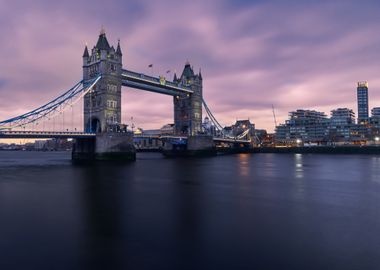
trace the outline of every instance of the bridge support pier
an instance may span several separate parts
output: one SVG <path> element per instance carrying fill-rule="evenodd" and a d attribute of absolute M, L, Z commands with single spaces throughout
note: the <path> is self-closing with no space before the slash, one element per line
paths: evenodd
<path fill-rule="evenodd" d="M 73 148 L 72 155 L 72 159 L 77 161 L 84 160 L 109 160 L 132 161 L 136 161 L 136 152 L 133 143 L 133 135 L 128 133 L 103 133 L 96 136 L 96 138 L 92 138 L 76 139 Z"/>
<path fill-rule="evenodd" d="M 187 144 L 183 146 L 179 144 L 179 146 L 169 142 L 165 142 L 163 149 L 163 154 L 168 157 L 184 156 L 188 156 L 192 157 L 197 156 L 207 156 L 216 155 L 216 150 L 214 141 L 212 136 L 207 136 L 198 135 L 194 136 L 189 136 L 187 139 Z"/>

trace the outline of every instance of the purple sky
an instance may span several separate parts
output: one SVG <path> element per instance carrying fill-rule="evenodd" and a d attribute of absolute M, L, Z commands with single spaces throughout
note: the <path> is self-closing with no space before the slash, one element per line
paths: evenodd
<path fill-rule="evenodd" d="M 137 71 L 149 73 L 147 65 L 154 63 L 154 74 L 163 73 L 169 69 L 180 71 L 188 58 L 197 72 L 201 67 L 204 80 L 204 96 L 215 116 L 225 125 L 233 123 L 236 119 L 249 118 L 260 128 L 265 128 L 272 132 L 274 126 L 271 105 L 275 106 L 278 122 L 283 122 L 287 117 L 288 112 L 297 108 L 322 110 L 326 112 L 338 107 L 350 107 L 356 111 L 356 81 L 369 80 L 370 107 L 380 106 L 380 15 L 380 2 L 340 0 L 336 1 L 275 1 L 235 1 L 231 0 L 185 1 L 172 0 L 162 1 L 129 0 L 107 1 L 34 1 L 0 0 L 0 31 L 2 35 L 0 43 L 0 119 L 5 119 L 25 112 L 45 103 L 80 80 L 82 75 L 81 58 L 85 42 L 91 47 L 96 43 L 101 25 L 105 25 L 108 41 L 114 45 L 121 39 L 124 67 Z M 133 116 L 137 125 L 146 128 L 157 128 L 172 121 L 173 105 L 170 97 L 123 87 L 123 119 Z"/>

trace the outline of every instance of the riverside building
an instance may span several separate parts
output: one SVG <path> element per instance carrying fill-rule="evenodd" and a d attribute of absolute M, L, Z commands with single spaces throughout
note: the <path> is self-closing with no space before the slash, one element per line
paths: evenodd
<path fill-rule="evenodd" d="M 355 124 L 355 114 L 352 109 L 344 108 L 339 108 L 331 111 L 331 115 L 330 122 L 328 128 L 329 141 L 336 141 L 349 140 L 351 137 L 351 131 L 353 127 Z"/>
<path fill-rule="evenodd" d="M 364 81 L 365 82 L 358 82 L 357 87 L 357 96 L 358 116 L 358 124 L 367 124 L 369 121 L 369 115 L 368 110 L 369 112 L 368 97 L 368 82 Z"/>
<path fill-rule="evenodd" d="M 326 140 L 327 133 L 327 129 L 329 122 L 329 120 L 324 112 L 321 112 L 313 110 L 307 110 L 299 109 L 289 113 L 289 120 L 286 120 L 285 124 L 280 125 L 276 127 L 276 141 L 282 143 L 318 143 L 322 142 Z"/>

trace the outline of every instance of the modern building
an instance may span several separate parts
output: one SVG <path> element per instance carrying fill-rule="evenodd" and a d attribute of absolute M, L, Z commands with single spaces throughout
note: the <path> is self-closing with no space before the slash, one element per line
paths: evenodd
<path fill-rule="evenodd" d="M 371 111 L 370 125 L 371 131 L 371 138 L 375 138 L 380 136 L 380 107 L 374 107 Z"/>
<path fill-rule="evenodd" d="M 369 118 L 368 91 L 368 82 L 364 81 L 365 82 L 358 82 L 357 87 L 357 93 L 358 113 L 358 124 L 365 124 L 369 122 Z"/>
<path fill-rule="evenodd" d="M 285 124 L 280 125 L 276 127 L 276 133 L 275 137 L 277 142 L 290 143 L 294 143 L 298 141 L 318 143 L 326 140 L 327 133 L 327 129 L 329 122 L 329 120 L 324 112 L 320 112 L 313 110 L 307 110 L 299 109 L 289 113 L 289 120 L 286 120 Z"/>
<path fill-rule="evenodd" d="M 373 109 L 372 107 L 371 113 L 371 117 L 380 117 L 380 107 L 374 107 Z"/>
<path fill-rule="evenodd" d="M 331 115 L 330 122 L 328 128 L 329 141 L 334 141 L 332 142 L 341 141 L 345 141 L 350 139 L 351 137 L 351 132 L 355 123 L 355 115 L 353 111 L 353 110 L 346 108 L 339 108 L 331 111 Z"/>
<path fill-rule="evenodd" d="M 372 108 L 371 112 L 371 116 L 370 121 L 371 125 L 380 126 L 380 107 L 376 107 Z"/>

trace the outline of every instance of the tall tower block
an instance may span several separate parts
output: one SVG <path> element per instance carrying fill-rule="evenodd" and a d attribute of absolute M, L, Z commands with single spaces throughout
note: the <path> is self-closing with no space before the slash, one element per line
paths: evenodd
<path fill-rule="evenodd" d="M 364 124 L 368 123 L 369 119 L 369 115 L 368 92 L 368 82 L 364 81 L 365 82 L 358 82 L 357 87 L 357 93 L 358 113 L 358 124 Z"/>
<path fill-rule="evenodd" d="M 85 82 L 100 75 L 103 77 L 101 79 L 97 84 L 92 91 L 86 94 L 84 98 L 84 130 L 87 132 L 103 133 L 108 131 L 110 126 L 122 123 L 121 122 L 121 87 L 122 83 L 121 79 L 122 61 L 122 54 L 119 41 L 116 49 L 112 46 L 110 46 L 106 37 L 105 31 L 102 28 L 96 46 L 93 47 L 90 54 L 86 45 L 83 56 L 83 78 Z"/>

